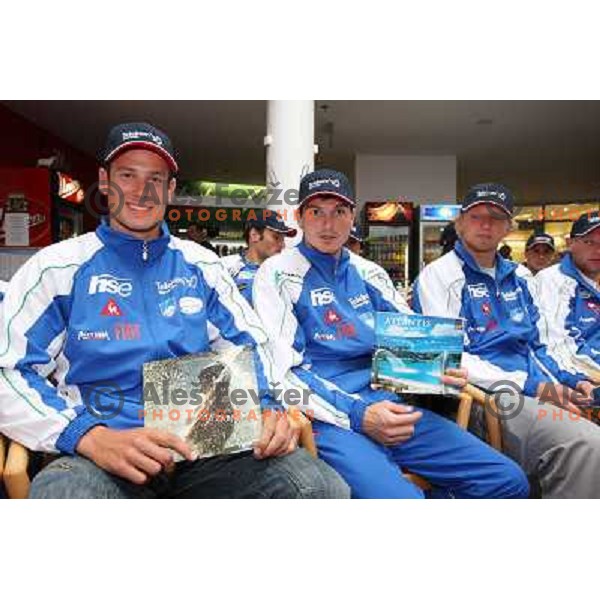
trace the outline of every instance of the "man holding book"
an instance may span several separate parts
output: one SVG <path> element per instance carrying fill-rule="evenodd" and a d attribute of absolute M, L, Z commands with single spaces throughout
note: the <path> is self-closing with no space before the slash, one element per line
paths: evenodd
<path fill-rule="evenodd" d="M 127 123 L 112 128 L 102 152 L 98 183 L 108 198 L 109 218 L 94 232 L 42 249 L 14 275 L 5 293 L 0 322 L 0 431 L 31 449 L 62 454 L 32 480 L 32 497 L 126 498 L 165 497 L 347 497 L 347 487 L 331 468 L 296 447 L 299 431 L 277 415 L 281 408 L 269 391 L 276 383 L 265 346 L 267 340 L 261 324 L 214 253 L 194 243 L 171 236 L 164 222 L 165 208 L 174 194 L 178 169 L 171 143 L 165 133 L 146 123 Z M 262 406 L 272 408 L 263 424 L 261 437 L 254 452 L 196 460 L 186 442 L 171 433 L 143 427 L 142 370 L 144 363 L 194 354 L 229 345 L 252 347 Z M 173 466 L 173 452 L 185 459 Z"/>
<path fill-rule="evenodd" d="M 529 491 L 527 481 L 518 466 L 451 422 L 426 410 L 417 410 L 401 401 L 395 393 L 370 388 L 372 357 L 375 344 L 374 312 L 410 313 L 409 308 L 381 267 L 347 250 L 344 246 L 350 234 L 356 205 L 350 184 L 344 174 L 328 169 L 322 169 L 304 176 L 300 185 L 299 210 L 304 239 L 300 244 L 266 260 L 256 274 L 253 293 L 254 305 L 270 337 L 273 355 L 280 378 L 296 378 L 331 402 L 335 423 L 313 422 L 319 455 L 339 472 L 350 485 L 354 498 L 422 498 L 424 493 L 403 476 L 400 466 L 425 477 L 441 495 L 473 498 L 496 497 L 525 497 Z M 460 387 L 465 383 L 462 370 L 445 377 L 447 383 Z"/>
<path fill-rule="evenodd" d="M 585 376 L 557 360 L 547 351 L 547 324 L 540 314 L 537 284 L 528 269 L 502 258 L 497 251 L 498 245 L 510 231 L 514 200 L 512 192 L 502 185 L 490 183 L 473 186 L 466 195 L 456 225 L 459 240 L 453 250 L 428 266 L 422 271 L 415 286 L 414 309 L 427 315 L 466 319 L 466 351 L 463 355 L 463 365 L 468 369 L 470 381 L 487 392 L 498 394 L 506 452 L 521 464 L 527 474 L 539 480 L 543 497 L 600 497 L 600 429 L 581 416 L 579 407 L 589 402 L 590 385 Z"/>

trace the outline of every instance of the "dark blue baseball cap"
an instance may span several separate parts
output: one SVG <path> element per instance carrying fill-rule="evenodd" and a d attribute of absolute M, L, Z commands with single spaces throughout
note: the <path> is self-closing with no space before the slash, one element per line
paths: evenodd
<path fill-rule="evenodd" d="M 172 143 L 168 136 L 162 131 L 150 124 L 141 122 L 142 123 L 125 123 L 114 126 L 108 134 L 105 145 L 100 154 L 100 160 L 102 164 L 107 165 L 119 155 L 128 150 L 141 149 L 153 152 L 164 159 L 172 173 L 178 173 L 178 166 L 174 156 L 174 151 Z"/>
<path fill-rule="evenodd" d="M 249 219 L 247 219 L 245 224 L 246 228 L 250 228 L 255 227 L 259 229 L 269 229 L 278 233 L 280 233 L 287 237 L 292 237 L 296 235 L 297 231 L 296 229 L 288 226 L 280 215 L 279 215 L 274 211 L 269 209 L 257 210 L 253 209 Z"/>
<path fill-rule="evenodd" d="M 506 187 L 500 184 L 494 183 L 485 183 L 475 185 L 469 189 L 462 203 L 461 212 L 466 212 L 475 206 L 482 204 L 486 204 L 494 206 L 500 209 L 510 217 L 512 217 L 514 206 L 514 197 L 511 191 Z"/>
<path fill-rule="evenodd" d="M 588 234 L 600 226 L 600 212 L 596 211 L 583 214 L 573 223 L 570 236 L 571 238 L 582 237 Z"/>
<path fill-rule="evenodd" d="M 354 196 L 352 187 L 346 175 L 338 171 L 330 169 L 319 169 L 304 176 L 300 182 L 299 199 L 298 208 L 305 206 L 310 200 L 318 196 L 325 195 L 329 195 L 337 197 L 342 200 L 353 208 L 357 205 Z"/>
<path fill-rule="evenodd" d="M 538 233 L 540 234 L 533 233 L 528 239 L 526 243 L 525 249 L 528 250 L 538 245 L 545 245 L 549 246 L 553 250 L 555 250 L 555 243 L 554 238 L 550 235 L 546 233 Z"/>
<path fill-rule="evenodd" d="M 354 224 L 351 229 L 349 237 L 354 240 L 360 243 L 364 241 L 360 228 L 357 224 Z"/>

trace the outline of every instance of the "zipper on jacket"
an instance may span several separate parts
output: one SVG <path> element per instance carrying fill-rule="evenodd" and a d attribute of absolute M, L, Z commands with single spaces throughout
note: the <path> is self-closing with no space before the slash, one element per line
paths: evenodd
<path fill-rule="evenodd" d="M 146 241 L 144 239 L 142 250 L 142 258 L 145 263 L 148 259 L 148 246 Z"/>

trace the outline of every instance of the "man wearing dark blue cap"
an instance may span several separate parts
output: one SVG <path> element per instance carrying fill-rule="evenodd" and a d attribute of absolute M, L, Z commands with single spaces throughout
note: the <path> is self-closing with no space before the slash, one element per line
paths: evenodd
<path fill-rule="evenodd" d="M 550 235 L 546 233 L 533 233 L 527 240 L 525 248 L 525 256 L 526 260 L 524 264 L 531 272 L 533 275 L 537 275 L 538 273 L 552 264 L 555 258 L 555 245 L 554 238 Z"/>
<path fill-rule="evenodd" d="M 253 210 L 245 224 L 244 231 L 244 238 L 248 248 L 239 254 L 225 257 L 221 260 L 232 276 L 238 288 L 247 301 L 252 305 L 252 289 L 256 272 L 261 264 L 268 258 L 282 251 L 284 247 L 286 237 L 290 238 L 296 236 L 297 230 L 286 225 L 284 221 L 275 211 L 269 209 Z"/>
<path fill-rule="evenodd" d="M 593 387 L 592 380 L 600 384 L 600 288 L 598 281 L 600 274 L 600 214 L 597 211 L 581 215 L 573 224 L 568 242 L 568 251 L 560 262 L 538 274 L 537 279 L 540 291 L 540 304 L 549 325 L 549 347 L 551 355 L 573 372 L 577 378 L 589 380 L 587 387 L 590 394 Z"/>
<path fill-rule="evenodd" d="M 372 389 L 370 383 L 374 338 L 374 315 L 376 311 L 411 312 L 385 271 L 379 266 L 344 248 L 352 227 L 356 204 L 350 183 L 344 174 L 328 169 L 321 169 L 305 176 L 300 183 L 299 212 L 304 238 L 301 243 L 265 261 L 255 276 L 254 304 L 270 337 L 279 377 L 298 381 L 318 394 L 323 412 L 329 415 L 327 422 L 320 418 L 313 423 L 319 456 L 335 468 L 346 480 L 356 498 L 422 498 L 424 494 L 402 475 L 400 466 L 423 476 L 435 487 L 435 494 L 467 498 L 504 497 L 522 497 L 528 494 L 527 480 L 517 465 L 449 421 L 426 410 L 415 411 L 392 392 Z M 443 378 L 448 384 L 460 387 L 465 384 L 465 372 L 457 369 Z"/>
<path fill-rule="evenodd" d="M 0 342 L 0 432 L 34 450 L 62 454 L 32 480 L 31 495 L 38 498 L 290 497 L 347 497 L 347 487 L 330 467 L 297 448 L 298 431 L 291 427 L 272 391 L 275 382 L 265 334 L 255 314 L 241 296 L 216 254 L 194 243 L 171 236 L 164 220 L 167 203 L 173 196 L 178 168 L 171 143 L 166 134 L 148 123 L 126 123 L 112 129 L 101 157 L 100 184 L 108 196 L 109 217 L 94 232 L 42 249 L 21 268 L 9 283 L 2 306 Z M 261 404 L 265 409 L 261 436 L 253 452 L 196 460 L 188 443 L 168 431 L 144 427 L 142 370 L 145 362 L 206 352 L 222 343 L 252 348 Z M 174 465 L 174 452 L 184 459 Z"/>
<path fill-rule="evenodd" d="M 462 358 L 471 382 L 486 391 L 499 394 L 505 451 L 521 464 L 527 474 L 539 480 L 543 497 L 554 498 L 600 497 L 600 429 L 580 416 L 580 406 L 590 401 L 589 383 L 583 374 L 575 372 L 549 352 L 546 321 L 540 313 L 538 288 L 532 274 L 524 267 L 502 258 L 496 248 L 510 230 L 514 199 L 511 191 L 499 184 L 478 184 L 468 191 L 455 226 L 460 239 L 452 251 L 427 266 L 421 273 L 415 286 L 413 303 L 416 311 L 429 315 L 466 319 L 466 351 Z M 558 407 L 545 405 L 540 402 L 551 402 Z"/>
<path fill-rule="evenodd" d="M 346 247 L 355 254 L 362 255 L 362 250 L 364 241 L 359 225 L 355 224 L 352 227 L 348 240 L 346 243 Z"/>

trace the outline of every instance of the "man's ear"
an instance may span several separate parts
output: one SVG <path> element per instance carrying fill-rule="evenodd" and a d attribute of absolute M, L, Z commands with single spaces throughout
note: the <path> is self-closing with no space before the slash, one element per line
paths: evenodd
<path fill-rule="evenodd" d="M 298 212 L 297 221 L 300 230 L 304 231 L 304 221 L 306 210 L 302 210 L 304 211 Z"/>
<path fill-rule="evenodd" d="M 463 219 L 462 214 L 458 214 L 460 215 L 455 218 L 454 225 L 456 233 L 460 236 L 462 232 Z"/>
<path fill-rule="evenodd" d="M 168 190 L 168 204 L 172 204 L 174 199 L 175 195 L 176 186 L 177 182 L 175 177 L 172 177 L 169 183 Z"/>
<path fill-rule="evenodd" d="M 109 175 L 107 169 L 103 167 L 100 167 L 98 173 L 98 188 L 101 194 L 108 196 L 109 190 Z"/>

